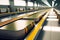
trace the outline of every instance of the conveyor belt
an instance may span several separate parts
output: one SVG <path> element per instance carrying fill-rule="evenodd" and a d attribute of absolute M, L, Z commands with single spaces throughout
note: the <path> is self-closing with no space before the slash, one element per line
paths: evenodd
<path fill-rule="evenodd" d="M 18 20 L 14 22 L 13 22 L 1 27 L 0 30 L 0 39 L 12 39 L 10 40 L 16 39 L 20 39 L 24 38 L 27 33 L 29 33 L 29 31 L 35 26 L 34 23 L 35 25 L 34 20 Z M 29 15 L 28 13 L 27 16 Z M 7 36 L 5 35 L 8 34 Z M 30 15 L 32 15 L 31 13 Z M 37 16 L 38 16 L 38 15 L 37 14 Z M 18 19 L 19 19 L 19 18 L 18 17 Z M 16 20 L 16 19 L 15 18 L 15 20 Z M 23 24 L 23 25 L 22 26 L 22 24 Z M 15 35 L 17 36 L 14 36 Z"/>
<path fill-rule="evenodd" d="M 4 21 L 5 22 L 0 22 L 0 27 L 1 27 L 7 24 L 12 22 L 23 18 L 27 16 L 30 16 L 38 13 L 34 12 L 34 13 L 26 14 L 22 16 L 19 17 L 19 16 L 10 20 Z M 39 11 L 38 10 L 38 12 L 39 12 Z"/>
<path fill-rule="evenodd" d="M 21 19 L 26 16 L 29 16 L 34 14 L 36 13 L 31 13 L 29 14 L 25 14 L 25 15 L 14 18 L 3 22 L 0 22 L 0 27 L 1 27 L 7 24 L 15 21 Z"/>
<path fill-rule="evenodd" d="M 28 32 L 29 34 L 29 32 L 33 27 L 34 29 L 35 24 L 34 20 L 18 20 L 16 21 L 11 23 L 1 27 L 0 30 L 0 39 L 9 39 L 13 40 L 16 39 L 14 40 L 19 39 L 23 39 Z M 7 36 L 5 35 L 8 34 Z M 44 19 L 45 19 L 45 18 L 44 17 Z M 41 19 L 41 21 L 42 21 L 42 20 Z"/>
<path fill-rule="evenodd" d="M 60 40 L 60 25 L 59 27 L 60 23 L 59 25 L 57 17 L 55 14 L 55 12 L 51 12 L 53 13 L 49 12 L 49 15 L 45 22 L 44 26 L 43 24 L 43 29 L 40 31 L 39 31 L 37 35 L 39 35 L 34 39 L 37 40 Z M 52 9 L 51 11 L 53 11 Z"/>

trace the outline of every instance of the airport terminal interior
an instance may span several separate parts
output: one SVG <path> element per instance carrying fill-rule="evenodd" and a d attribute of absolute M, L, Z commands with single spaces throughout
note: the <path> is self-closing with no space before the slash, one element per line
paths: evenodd
<path fill-rule="evenodd" d="M 0 40 L 60 40 L 60 0 L 0 0 Z"/>

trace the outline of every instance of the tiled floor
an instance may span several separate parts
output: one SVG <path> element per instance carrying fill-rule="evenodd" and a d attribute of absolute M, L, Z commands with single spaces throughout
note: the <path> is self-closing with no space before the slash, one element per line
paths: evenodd
<path fill-rule="evenodd" d="M 60 25 L 59 27 L 60 23 L 59 25 L 58 20 L 55 14 L 54 15 L 54 11 L 52 15 L 52 13 L 50 13 L 47 19 L 46 18 L 46 22 L 47 20 L 46 25 L 44 25 L 43 29 L 40 31 L 36 39 L 37 40 L 60 40 Z M 52 11 L 52 10 L 51 9 L 51 11 Z"/>

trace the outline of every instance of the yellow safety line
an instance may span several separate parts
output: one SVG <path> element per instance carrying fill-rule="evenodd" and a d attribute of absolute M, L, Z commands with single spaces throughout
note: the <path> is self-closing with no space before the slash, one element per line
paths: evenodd
<path fill-rule="evenodd" d="M 26 37 L 26 40 L 34 40 L 35 37 L 37 33 L 42 27 L 41 27 L 44 21 L 48 15 L 48 12 L 41 20 L 40 22 L 39 20 L 39 22 L 29 35 Z"/>

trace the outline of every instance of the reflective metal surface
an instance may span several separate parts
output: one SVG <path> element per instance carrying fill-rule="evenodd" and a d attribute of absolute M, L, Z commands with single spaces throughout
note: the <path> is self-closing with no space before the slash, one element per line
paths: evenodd
<path fill-rule="evenodd" d="M 5 30 L 11 30 L 16 31 L 24 29 L 26 27 L 34 21 L 32 20 L 19 20 L 17 21 L 16 21 L 7 25 L 4 26 L 0 28 L 0 29 Z"/>

